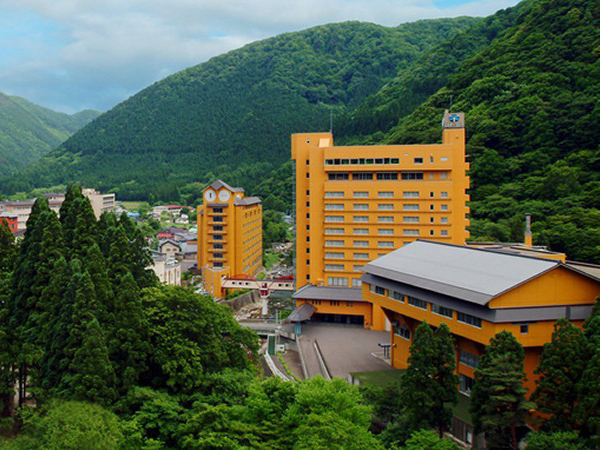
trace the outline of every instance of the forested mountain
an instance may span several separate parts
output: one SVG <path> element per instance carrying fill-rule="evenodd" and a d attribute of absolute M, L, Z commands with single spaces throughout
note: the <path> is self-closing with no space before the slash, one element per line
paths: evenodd
<path fill-rule="evenodd" d="M 597 138 L 600 134 L 598 103 L 600 91 L 600 65 L 597 52 L 600 35 L 598 8 L 584 0 L 537 0 L 524 2 L 516 24 L 502 33 L 485 48 L 461 64 L 445 85 L 390 131 L 381 141 L 388 143 L 408 143 L 434 142 L 440 139 L 439 119 L 452 98 L 453 110 L 466 112 L 467 134 L 467 149 L 471 162 L 471 189 L 472 237 L 489 237 L 506 241 L 522 240 L 523 215 L 528 212 L 533 215 L 534 242 L 568 254 L 569 258 L 600 262 L 600 168 Z"/>
<path fill-rule="evenodd" d="M 22 98 L 14 96 L 9 96 L 0 92 L 0 166 L 3 172 L 20 169 L 37 159 L 59 145 L 75 132 L 98 116 L 101 112 L 88 110 L 71 115 L 56 112 L 32 103 Z"/>
<path fill-rule="evenodd" d="M 50 155 L 31 167 L 25 174 L 4 183 L 4 192 L 24 191 L 36 186 L 47 186 L 72 181 L 78 181 L 104 189 L 115 189 L 120 197 L 145 198 L 153 191 L 167 195 L 178 185 L 219 176 L 252 190 L 264 176 L 289 158 L 289 137 L 292 132 L 321 130 L 329 127 L 330 111 L 338 113 L 358 104 L 441 40 L 445 40 L 477 23 L 481 19 L 459 18 L 415 22 L 391 28 L 365 23 L 350 22 L 321 26 L 299 32 L 285 34 L 251 44 L 175 74 L 145 89 L 105 114 L 76 134 Z"/>

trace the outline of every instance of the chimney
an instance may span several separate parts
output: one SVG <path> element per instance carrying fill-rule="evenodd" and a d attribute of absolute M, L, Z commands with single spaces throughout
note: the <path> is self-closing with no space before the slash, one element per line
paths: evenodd
<path fill-rule="evenodd" d="M 532 239 L 531 224 L 531 215 L 527 214 L 525 218 L 525 228 L 524 241 L 524 245 L 528 247 L 532 247 L 533 245 Z"/>

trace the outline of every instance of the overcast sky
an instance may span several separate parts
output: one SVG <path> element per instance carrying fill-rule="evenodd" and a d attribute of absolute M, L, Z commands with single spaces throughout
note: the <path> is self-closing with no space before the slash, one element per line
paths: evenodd
<path fill-rule="evenodd" d="M 517 0 L 220 0 L 0 0 L 0 92 L 23 97 L 35 103 L 60 111 L 71 113 L 90 108 L 105 111 L 147 86 L 179 70 L 205 61 L 211 57 L 242 46 L 247 43 L 285 32 L 301 30 L 312 26 L 349 20 L 366 21 L 388 26 L 427 18 L 454 17 L 462 15 L 487 16 L 500 9 L 516 5 Z"/>

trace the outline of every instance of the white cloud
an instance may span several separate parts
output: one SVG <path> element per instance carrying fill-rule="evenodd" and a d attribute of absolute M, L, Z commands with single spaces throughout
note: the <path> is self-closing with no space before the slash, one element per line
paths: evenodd
<path fill-rule="evenodd" d="M 4 26 L 5 32 L 0 31 L 0 91 L 18 95 L 54 109 L 72 112 L 85 108 L 108 109 L 148 85 L 172 73 L 253 41 L 284 32 L 294 31 L 321 24 L 350 20 L 368 21 L 390 26 L 419 19 L 467 15 L 488 15 L 499 9 L 514 5 L 517 0 L 476 0 L 448 9 L 436 8 L 432 0 L 288 0 L 124 0 L 0 0 L 0 17 L 5 16 L 4 25 L 11 23 L 14 30 L 27 30 L 21 35 Z"/>

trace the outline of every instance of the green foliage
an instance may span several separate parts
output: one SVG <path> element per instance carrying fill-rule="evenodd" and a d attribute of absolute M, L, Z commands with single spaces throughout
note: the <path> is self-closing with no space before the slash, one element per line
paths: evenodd
<path fill-rule="evenodd" d="M 566 449 L 573 450 L 582 450 L 586 448 L 585 444 L 580 439 L 577 431 L 564 431 L 551 433 L 547 432 L 538 431 L 536 432 L 532 432 L 527 435 L 527 450 L 562 450 Z"/>
<path fill-rule="evenodd" d="M 408 450 L 459 450 L 459 447 L 453 442 L 447 439 L 444 439 L 438 436 L 435 432 L 427 430 L 420 430 L 413 433 L 402 448 Z"/>
<path fill-rule="evenodd" d="M 540 411 L 552 415 L 544 424 L 544 429 L 555 431 L 568 431 L 576 428 L 576 419 L 574 415 L 575 406 L 578 399 L 577 390 L 578 384 L 585 366 L 585 353 L 584 349 L 586 342 L 582 330 L 563 318 L 556 321 L 551 342 L 544 345 L 540 362 L 534 373 L 541 375 L 532 398 Z"/>
<path fill-rule="evenodd" d="M 526 389 L 522 386 L 525 378 L 523 367 L 524 359 L 524 351 L 521 345 L 509 331 L 502 331 L 493 337 L 481 358 L 475 373 L 475 384 L 471 393 L 471 411 L 475 433 L 485 432 L 486 443 L 491 448 L 517 448 L 516 433 L 516 427 L 523 425 L 528 410 L 534 408 L 535 404 L 525 400 Z"/>

